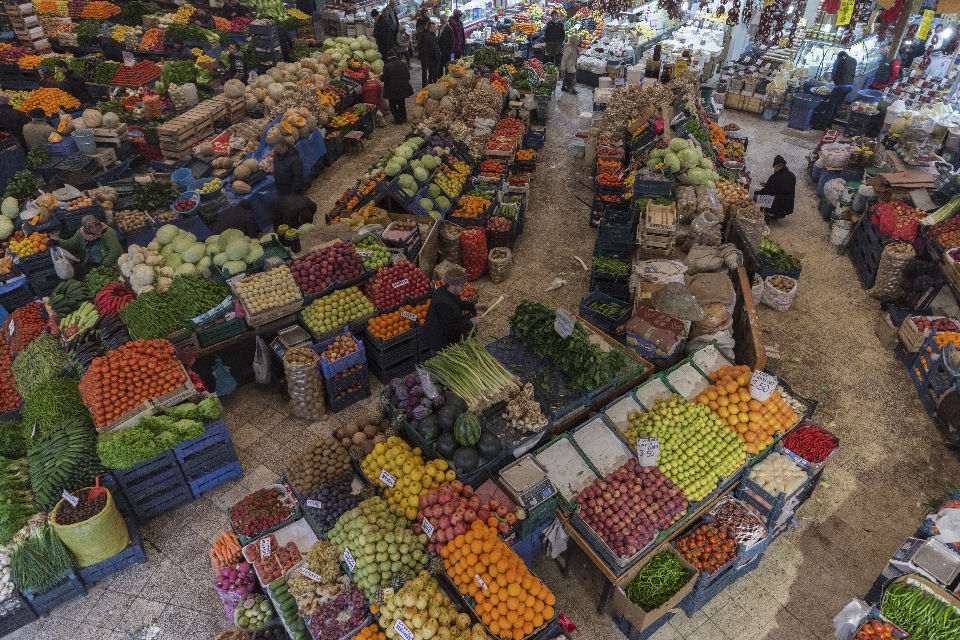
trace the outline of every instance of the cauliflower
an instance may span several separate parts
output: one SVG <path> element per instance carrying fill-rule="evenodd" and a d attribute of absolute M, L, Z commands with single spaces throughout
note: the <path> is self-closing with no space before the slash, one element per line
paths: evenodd
<path fill-rule="evenodd" d="M 140 295 L 154 289 L 153 285 L 135 285 L 133 287 L 135 295 Z"/>
<path fill-rule="evenodd" d="M 134 268 L 131 280 L 131 284 L 142 285 L 149 285 L 153 283 L 155 275 L 153 269 L 146 265 L 139 264 Z"/>
<path fill-rule="evenodd" d="M 149 243 L 146 247 L 147 251 L 157 253 L 160 251 L 161 247 L 159 243 L 154 240 Z"/>
<path fill-rule="evenodd" d="M 158 273 L 160 276 L 172 279 L 175 275 L 174 269 L 168 266 L 163 266 L 158 269 Z"/>
<path fill-rule="evenodd" d="M 172 282 L 172 278 L 161 276 L 156 280 L 156 286 L 158 290 L 163 292 L 167 291 L 169 287 Z"/>
<path fill-rule="evenodd" d="M 159 267 L 163 265 L 164 259 L 160 255 L 156 254 L 148 254 L 144 261 L 146 265 L 153 267 Z"/>

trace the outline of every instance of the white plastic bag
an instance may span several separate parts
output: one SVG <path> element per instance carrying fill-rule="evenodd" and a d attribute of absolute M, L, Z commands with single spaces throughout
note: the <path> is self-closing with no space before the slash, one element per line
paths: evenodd
<path fill-rule="evenodd" d="M 78 261 L 74 256 L 65 250 L 58 246 L 51 247 L 51 255 L 57 276 L 63 280 L 68 280 L 73 278 L 74 274 L 74 269 L 72 263 Z"/>
<path fill-rule="evenodd" d="M 256 343 L 255 354 L 253 362 L 253 366 L 256 382 L 260 384 L 269 384 L 271 380 L 270 356 L 268 352 L 268 346 L 262 338 L 256 337 Z"/>
<path fill-rule="evenodd" d="M 838 640 L 851 640 L 851 639 L 866 619 L 870 611 L 870 606 L 862 600 L 858 599 L 854 599 L 843 608 L 834 618 L 832 624 L 835 630 L 834 636 Z"/>
<path fill-rule="evenodd" d="M 792 278 L 785 276 L 770 276 L 764 280 L 764 288 L 763 303 L 771 307 L 780 312 L 785 312 L 789 310 L 797 294 L 798 288 L 798 281 Z M 791 281 L 793 285 L 790 291 L 785 292 L 773 286 L 771 282 L 772 278 L 779 278 Z"/>

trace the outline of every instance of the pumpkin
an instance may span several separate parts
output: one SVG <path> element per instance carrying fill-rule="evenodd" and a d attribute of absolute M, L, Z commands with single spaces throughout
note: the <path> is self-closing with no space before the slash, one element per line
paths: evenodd
<path fill-rule="evenodd" d="M 268 86 L 267 91 L 268 96 L 273 99 L 278 101 L 282 99 L 285 91 L 285 87 L 281 83 L 277 82 L 278 83 L 273 83 Z"/>
<path fill-rule="evenodd" d="M 326 112 L 321 112 L 316 118 L 316 127 L 321 127 L 325 126 L 329 121 L 329 117 Z"/>
<path fill-rule="evenodd" d="M 114 129 L 119 128 L 120 122 L 119 118 L 117 114 L 111 112 L 103 113 L 102 122 L 103 127 L 110 129 Z"/>
<path fill-rule="evenodd" d="M 428 96 L 429 94 L 429 90 L 426 86 L 417 93 L 415 101 L 417 105 L 422 105 Z"/>
<path fill-rule="evenodd" d="M 263 102 L 268 111 L 272 111 L 276 107 L 277 101 L 269 96 L 267 96 Z"/>
<path fill-rule="evenodd" d="M 82 115 L 83 122 L 86 126 L 92 128 L 101 126 L 103 116 L 102 116 L 101 112 L 94 109 L 86 109 Z"/>
<path fill-rule="evenodd" d="M 267 74 L 270 78 L 272 78 L 274 82 L 281 82 L 283 74 L 282 70 L 276 67 L 271 67 L 273 68 L 268 69 Z"/>
<path fill-rule="evenodd" d="M 57 127 L 57 132 L 63 135 L 67 135 L 71 133 L 74 129 L 73 119 L 71 115 L 65 114 L 60 120 Z"/>
<path fill-rule="evenodd" d="M 241 180 L 234 180 L 232 187 L 233 191 L 237 194 L 243 195 L 251 193 L 251 187 L 245 182 Z"/>
<path fill-rule="evenodd" d="M 439 101 L 432 98 L 428 98 L 425 103 L 424 106 L 427 116 L 431 116 L 438 109 L 440 105 Z"/>
<path fill-rule="evenodd" d="M 258 161 L 252 158 L 248 158 L 241 163 L 242 166 L 246 166 L 248 170 L 252 173 L 260 169 L 260 165 Z"/>
<path fill-rule="evenodd" d="M 262 75 L 258 76 L 256 83 L 257 88 L 265 89 L 274 81 L 267 73 Z"/>
<path fill-rule="evenodd" d="M 447 86 L 439 83 L 428 85 L 428 93 L 430 98 L 436 101 L 438 101 L 446 95 L 448 91 Z"/>
<path fill-rule="evenodd" d="M 224 83 L 224 94 L 231 98 L 238 98 L 243 95 L 245 88 L 244 84 L 238 79 L 230 79 Z"/>
<path fill-rule="evenodd" d="M 236 181 L 244 181 L 248 179 L 252 173 L 243 163 L 234 169 L 233 175 Z"/>
<path fill-rule="evenodd" d="M 286 133 L 292 135 L 294 132 L 294 126 L 289 122 L 285 121 L 281 121 L 279 124 L 282 130 Z"/>
<path fill-rule="evenodd" d="M 449 96 L 444 96 L 441 100 L 439 104 L 440 108 L 447 111 L 454 111 L 455 107 L 454 103 Z"/>
<path fill-rule="evenodd" d="M 415 120 L 421 120 L 425 118 L 425 108 L 421 105 L 417 105 L 413 107 L 412 114 L 412 118 Z"/>
<path fill-rule="evenodd" d="M 61 142 L 64 139 L 61 135 L 56 132 L 52 132 L 48 137 L 48 142 L 55 143 Z"/>
<path fill-rule="evenodd" d="M 310 132 L 316 129 L 318 125 L 317 118 L 311 114 L 305 115 L 305 125 Z"/>
<path fill-rule="evenodd" d="M 304 139 L 308 137 L 313 130 L 308 128 L 305 123 L 305 125 L 298 127 L 297 131 L 299 139 Z"/>
<path fill-rule="evenodd" d="M 261 103 L 254 94 L 250 93 L 251 94 L 246 94 L 245 101 L 245 107 L 247 111 L 251 111 L 257 107 Z"/>
<path fill-rule="evenodd" d="M 454 435 L 460 445 L 466 447 L 470 447 L 477 443 L 481 436 L 481 429 L 480 422 L 475 414 L 468 412 L 463 412 L 457 418 L 454 427 Z"/>

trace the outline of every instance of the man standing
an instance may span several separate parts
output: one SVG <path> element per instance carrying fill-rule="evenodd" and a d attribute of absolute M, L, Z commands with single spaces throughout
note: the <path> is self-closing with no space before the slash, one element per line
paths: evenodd
<path fill-rule="evenodd" d="M 55 64 L 56 69 L 60 72 L 64 79 L 60 82 L 60 89 L 69 94 L 79 101 L 81 105 L 89 105 L 94 102 L 87 88 L 86 83 L 80 76 L 69 68 L 66 62 L 60 59 Z"/>
<path fill-rule="evenodd" d="M 273 164 L 273 172 L 276 192 L 278 196 L 285 195 L 302 195 L 306 190 L 307 186 L 304 176 L 304 170 L 302 160 L 297 150 L 290 145 L 286 140 L 281 139 L 274 147 Z"/>
<path fill-rule="evenodd" d="M 559 64 L 561 48 L 565 39 L 565 32 L 564 25 L 559 20 L 559 12 L 553 9 L 550 21 L 546 24 L 544 34 L 545 47 L 544 54 L 544 62 L 547 63 Z"/>
<path fill-rule="evenodd" d="M 426 344 L 434 354 L 459 341 L 464 335 L 481 321 L 476 312 L 485 310 L 483 306 L 476 306 L 472 303 L 464 302 L 459 297 L 467 283 L 466 273 L 462 267 L 456 265 L 449 268 L 444 274 L 444 287 L 437 288 L 432 294 L 429 308 L 422 329 L 422 335 Z M 471 315 L 470 319 L 464 318 L 464 311 Z"/>
<path fill-rule="evenodd" d="M 440 27 L 438 31 L 438 44 L 440 56 L 440 66 L 439 75 L 443 75 L 450 61 L 454 46 L 454 33 L 447 16 L 441 13 L 440 20 Z"/>
<path fill-rule="evenodd" d="M 44 146 L 48 140 L 49 136 L 56 131 L 51 125 L 47 123 L 45 113 L 42 108 L 35 108 L 28 113 L 32 121 L 23 126 L 23 136 L 28 150 Z"/>
<path fill-rule="evenodd" d="M 419 56 L 422 68 L 422 88 L 438 81 L 440 73 L 441 57 L 437 35 L 437 29 L 436 24 L 431 21 L 426 25 L 421 37 Z"/>
<path fill-rule="evenodd" d="M 246 61 L 238 43 L 230 42 L 229 49 L 228 67 L 226 75 L 228 79 L 237 79 L 246 84 L 248 77 L 248 72 L 246 68 Z"/>
<path fill-rule="evenodd" d="M 9 96 L 6 94 L 0 94 L 0 130 L 11 134 L 17 141 L 21 148 L 26 152 L 28 148 L 24 135 L 25 128 L 31 122 L 30 117 L 26 114 L 13 108 L 9 103 Z M 40 111 L 42 117 L 43 113 L 42 108 Z"/>
<path fill-rule="evenodd" d="M 123 54 L 124 48 L 122 44 L 113 38 L 109 28 L 105 24 L 101 27 L 99 43 L 104 60 L 123 63 Z"/>
<path fill-rule="evenodd" d="M 460 9 L 455 9 L 449 21 L 450 27 L 453 33 L 453 46 L 452 50 L 454 61 L 462 57 L 466 40 L 465 31 L 461 19 L 462 13 Z"/>
<path fill-rule="evenodd" d="M 773 165 L 774 172 L 766 182 L 761 183 L 761 189 L 755 192 L 755 196 L 773 196 L 773 201 L 766 213 L 767 220 L 776 219 L 781 219 L 793 213 L 795 195 L 796 177 L 787 167 L 786 161 L 782 156 L 778 155 L 774 158 Z"/>
<path fill-rule="evenodd" d="M 388 100 L 394 124 L 403 124 L 407 122 L 406 105 L 405 100 L 414 94 L 410 81 L 409 70 L 396 53 L 391 53 L 386 59 L 380 79 L 383 83 L 383 97 Z"/>
<path fill-rule="evenodd" d="M 851 91 L 856 80 L 857 60 L 845 52 L 841 51 L 837 57 L 832 72 L 832 80 L 834 84 L 834 88 L 830 96 L 825 120 L 822 124 L 825 129 L 830 127 L 846 97 Z"/>
<path fill-rule="evenodd" d="M 377 9 L 373 9 L 370 14 L 374 21 L 373 35 L 381 56 L 385 58 L 396 46 L 395 40 L 391 36 L 388 23 L 384 15 L 380 13 Z"/>
<path fill-rule="evenodd" d="M 396 8 L 396 4 L 395 0 L 390 0 L 382 13 L 382 18 L 385 20 L 393 45 L 390 50 L 397 48 L 400 44 L 398 40 L 399 30 L 399 20 Z"/>

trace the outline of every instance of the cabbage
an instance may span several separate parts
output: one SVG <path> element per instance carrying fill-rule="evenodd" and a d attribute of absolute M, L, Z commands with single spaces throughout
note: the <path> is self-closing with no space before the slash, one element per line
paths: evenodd
<path fill-rule="evenodd" d="M 379 59 L 374 61 L 370 64 L 371 68 L 371 72 L 375 75 L 379 75 L 382 73 L 384 64 L 382 60 Z"/>
<path fill-rule="evenodd" d="M 438 165 L 438 162 L 435 156 L 427 154 L 422 159 L 422 164 L 426 169 L 431 170 L 435 169 Z"/>
<path fill-rule="evenodd" d="M 420 206 L 426 211 L 433 211 L 433 205 L 432 201 L 428 198 L 421 198 L 419 201 Z"/>
<path fill-rule="evenodd" d="M 699 167 L 705 170 L 712 170 L 713 166 L 709 158 L 703 157 L 699 163 Z"/>
<path fill-rule="evenodd" d="M 224 252 L 231 240 L 245 237 L 243 233 L 239 229 L 229 228 L 219 235 L 218 242 L 218 248 L 219 252 Z"/>
<path fill-rule="evenodd" d="M 415 150 L 418 149 L 423 142 L 423 138 L 419 137 L 411 137 L 403 144 L 410 146 Z"/>
<path fill-rule="evenodd" d="M 158 228 L 156 236 L 156 240 L 159 244 L 164 245 L 170 244 L 181 231 L 178 227 L 168 224 Z"/>
<path fill-rule="evenodd" d="M 412 177 L 408 174 L 404 173 L 399 176 L 399 184 L 404 191 L 411 190 L 415 190 L 417 185 Z"/>
<path fill-rule="evenodd" d="M 195 264 L 198 270 L 210 267 L 212 263 L 210 256 L 204 256 Z"/>
<path fill-rule="evenodd" d="M 211 235 L 204 241 L 206 245 L 216 245 L 218 242 L 219 235 Z"/>
<path fill-rule="evenodd" d="M 689 145 L 685 139 L 675 137 L 670 141 L 669 145 L 669 149 L 674 152 L 678 152 L 684 149 L 689 148 Z"/>
<path fill-rule="evenodd" d="M 428 188 L 428 193 L 432 198 L 437 199 L 442 193 L 441 188 L 435 183 L 431 183 Z"/>
<path fill-rule="evenodd" d="M 414 150 L 409 147 L 405 145 L 400 145 L 395 151 L 394 155 L 409 160 L 413 156 Z"/>
<path fill-rule="evenodd" d="M 389 177 L 394 177 L 402 170 L 403 166 L 396 162 L 391 161 L 386 165 L 385 170 L 385 174 Z"/>
<path fill-rule="evenodd" d="M 241 260 L 234 261 L 228 261 L 223 265 L 222 269 L 225 274 L 231 275 L 239 273 L 245 270 L 248 266 Z"/>
<path fill-rule="evenodd" d="M 674 152 L 670 151 L 665 154 L 662 161 L 675 173 L 679 173 L 682 169 L 682 164 L 678 156 Z"/>
<path fill-rule="evenodd" d="M 11 236 L 14 232 L 14 228 L 13 221 L 9 218 L 5 216 L 0 216 L 0 240 L 5 240 Z"/>
<path fill-rule="evenodd" d="M 176 275 L 187 275 L 196 273 L 197 269 L 195 265 L 189 262 L 185 262 L 175 270 Z"/>
<path fill-rule="evenodd" d="M 707 180 L 709 176 L 709 172 L 699 168 L 692 168 L 687 171 L 687 177 L 692 181 L 694 185 L 700 186 L 706 184 Z"/>
<path fill-rule="evenodd" d="M 249 243 L 245 238 L 232 240 L 226 247 L 225 252 L 229 261 L 242 261 L 249 251 Z"/>
<path fill-rule="evenodd" d="M 380 53 L 376 50 L 371 48 L 367 48 L 363 53 L 365 59 L 369 64 L 375 61 L 380 58 Z"/>
<path fill-rule="evenodd" d="M 702 155 L 697 151 L 691 148 L 687 148 L 678 152 L 677 155 L 685 169 L 690 169 L 694 167 L 698 167 Z"/>
<path fill-rule="evenodd" d="M 171 244 L 175 253 L 180 254 L 189 247 L 196 242 L 196 236 L 191 233 L 183 232 L 175 238 Z"/>
<path fill-rule="evenodd" d="M 257 242 L 250 243 L 248 252 L 243 260 L 247 265 L 251 264 L 262 257 L 264 253 L 262 246 Z"/>
<path fill-rule="evenodd" d="M 165 265 L 175 270 L 180 267 L 183 263 L 183 261 L 180 254 L 173 252 L 165 258 Z"/>
<path fill-rule="evenodd" d="M 203 243 L 197 242 L 191 245 L 190 245 L 181 253 L 181 257 L 185 263 L 193 264 L 198 262 L 205 254 L 206 245 Z"/>
<path fill-rule="evenodd" d="M 214 255 L 212 262 L 217 267 L 222 267 L 227 261 L 227 257 L 225 253 L 221 252 Z"/>
<path fill-rule="evenodd" d="M 430 174 L 427 170 L 422 167 L 416 167 L 413 171 L 414 178 L 420 183 L 424 182 L 428 179 Z"/>
<path fill-rule="evenodd" d="M 705 184 L 710 187 L 715 189 L 716 187 L 716 186 L 715 182 L 711 181 L 709 181 Z"/>
<path fill-rule="evenodd" d="M 443 195 L 436 196 L 436 202 L 438 206 L 443 210 L 447 210 L 451 207 L 451 203 L 447 197 Z"/>

